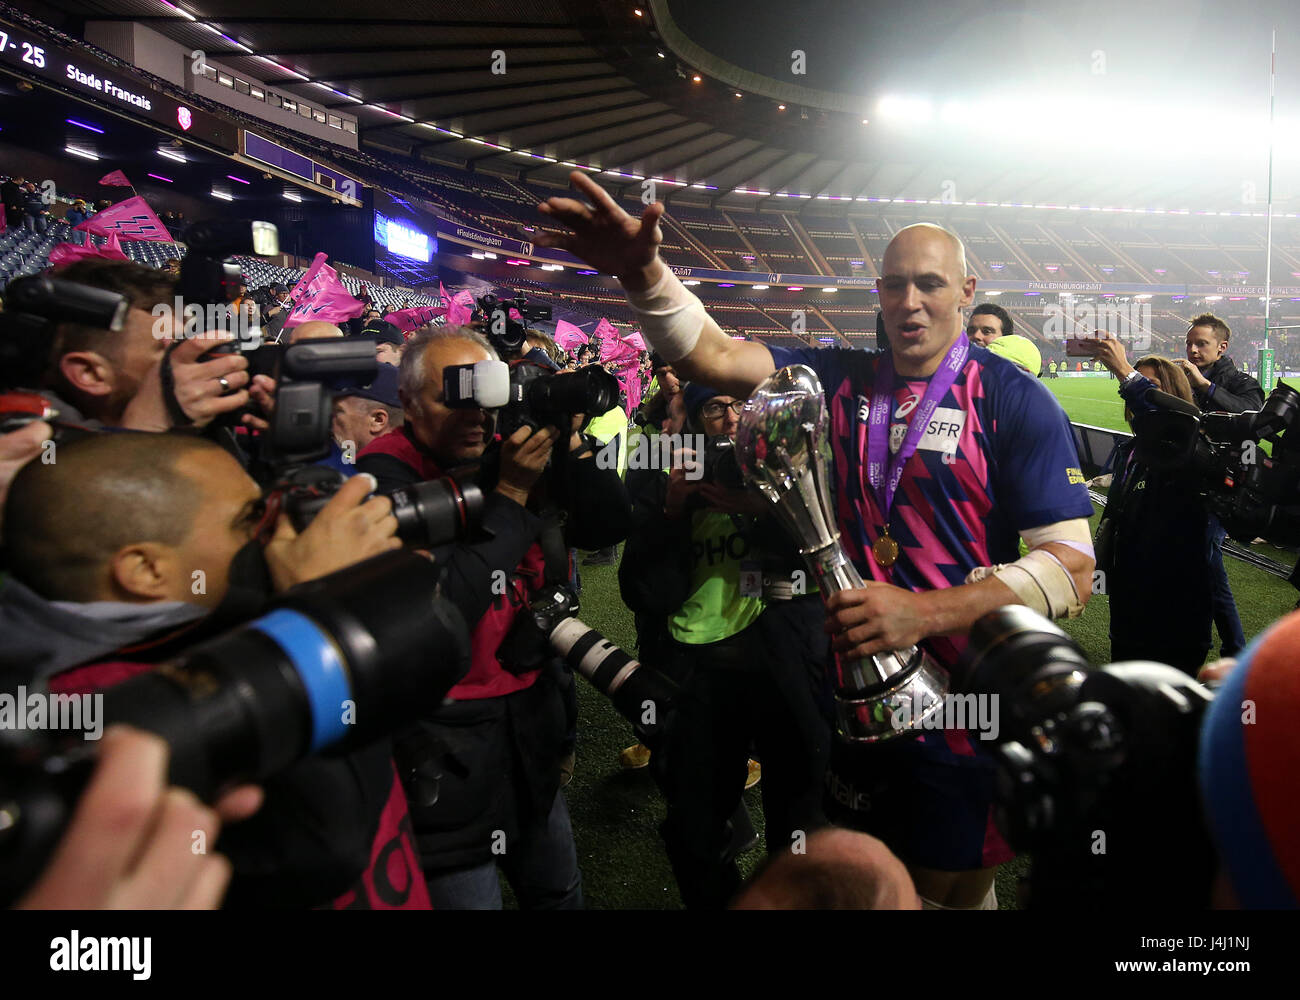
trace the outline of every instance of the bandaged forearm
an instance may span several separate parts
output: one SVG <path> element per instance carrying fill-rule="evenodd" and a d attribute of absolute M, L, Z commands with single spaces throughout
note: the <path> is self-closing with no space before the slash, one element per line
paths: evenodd
<path fill-rule="evenodd" d="M 1075 617 L 1082 613 L 1084 606 L 1072 573 L 1056 555 L 1044 547 L 1047 543 L 1062 544 L 1093 559 L 1094 554 L 1086 519 L 1075 519 L 1024 531 L 1022 535 L 1031 551 L 1013 563 L 973 569 L 966 579 L 966 583 L 975 583 L 990 577 L 997 579 L 1015 593 L 1021 603 L 1050 618 Z"/>
<path fill-rule="evenodd" d="M 655 285 L 640 293 L 625 292 L 629 305 L 637 315 L 643 336 L 647 343 L 669 363 L 679 361 L 691 353 L 698 341 L 707 316 L 702 302 L 686 288 L 675 274 L 665 265 L 665 274 Z"/>

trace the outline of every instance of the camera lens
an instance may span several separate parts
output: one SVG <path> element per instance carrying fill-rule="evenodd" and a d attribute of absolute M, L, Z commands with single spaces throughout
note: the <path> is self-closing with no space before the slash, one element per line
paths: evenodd
<path fill-rule="evenodd" d="M 540 422 L 558 422 L 579 413 L 596 416 L 606 413 L 617 405 L 619 396 L 619 383 L 613 375 L 601 368 L 593 366 L 574 372 L 565 372 L 533 379 L 527 386 L 526 397 L 528 411 Z"/>
<path fill-rule="evenodd" d="M 1022 605 L 1010 605 L 980 617 L 971 631 L 969 644 L 963 659 L 968 668 L 968 690 L 977 694 L 996 695 L 1002 716 L 1002 739 L 1026 740 L 1031 730 L 1044 720 L 1064 713 L 1076 703 L 1079 688 L 1092 670 L 1083 652 L 1064 631 L 1037 613 Z"/>
<path fill-rule="evenodd" d="M 465 538 L 481 516 L 483 497 L 479 488 L 471 483 L 461 486 L 449 477 L 397 489 L 389 493 L 394 515 L 398 521 L 398 536 L 404 543 L 427 547 L 435 547 Z"/>

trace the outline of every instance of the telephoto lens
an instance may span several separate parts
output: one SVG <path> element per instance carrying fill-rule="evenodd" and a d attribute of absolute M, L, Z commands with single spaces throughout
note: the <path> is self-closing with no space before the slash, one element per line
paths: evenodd
<path fill-rule="evenodd" d="M 479 487 L 471 483 L 459 484 L 453 479 L 445 477 L 395 489 L 388 494 L 398 524 L 397 535 L 406 544 L 429 548 L 466 538 L 481 519 L 483 496 Z"/>
<path fill-rule="evenodd" d="M 162 736 L 170 746 L 169 783 L 188 788 L 208 802 L 230 785 L 266 780 L 306 756 L 326 750 L 354 751 L 431 713 L 470 667 L 469 629 L 459 611 L 438 592 L 439 569 L 428 559 L 410 550 L 395 550 L 290 590 L 265 615 L 104 692 L 102 717 L 107 724 L 124 723 Z M 71 815 L 92 766 L 94 743 L 64 738 L 63 742 L 32 740 L 0 744 L 0 902 L 12 901 L 38 875 Z"/>
<path fill-rule="evenodd" d="M 677 693 L 677 687 L 669 678 L 643 665 L 627 652 L 575 617 L 578 602 L 566 588 L 558 587 L 533 599 L 528 616 L 522 616 L 518 625 L 548 642 L 551 649 L 560 654 L 571 669 L 580 674 L 612 702 L 616 710 L 633 725 L 639 739 L 653 750 L 658 742 Z"/>
<path fill-rule="evenodd" d="M 618 404 L 620 388 L 616 378 L 597 364 L 574 371 L 543 376 L 529 381 L 525 391 L 526 410 L 539 422 L 564 425 L 566 419 L 580 413 L 596 416 L 606 413 Z"/>
<path fill-rule="evenodd" d="M 397 535 L 406 544 L 419 548 L 431 548 L 465 539 L 474 531 L 481 519 L 483 496 L 481 489 L 473 483 L 459 483 L 448 476 L 395 489 L 388 494 L 398 526 Z M 303 532 L 344 482 L 338 471 L 322 466 L 304 466 L 289 473 L 278 487 L 285 493 L 284 508 L 290 516 L 296 531 Z"/>

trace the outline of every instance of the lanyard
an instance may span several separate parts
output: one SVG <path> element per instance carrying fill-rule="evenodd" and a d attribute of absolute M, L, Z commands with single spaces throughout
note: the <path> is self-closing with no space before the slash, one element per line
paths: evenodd
<path fill-rule="evenodd" d="M 878 361 L 871 406 L 868 434 L 868 480 L 876 496 L 884 521 L 888 524 L 890 508 L 905 465 L 918 446 L 935 410 L 954 383 L 969 354 L 969 341 L 963 330 L 949 349 L 938 369 L 931 378 L 921 402 L 917 408 L 902 444 L 897 453 L 889 458 L 887 437 L 890 412 L 892 408 L 894 369 L 891 355 L 887 353 Z"/>

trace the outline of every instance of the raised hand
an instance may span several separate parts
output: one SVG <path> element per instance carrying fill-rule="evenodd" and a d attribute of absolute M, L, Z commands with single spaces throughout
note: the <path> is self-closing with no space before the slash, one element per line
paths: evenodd
<path fill-rule="evenodd" d="M 563 249 L 579 257 L 598 270 L 616 276 L 628 291 L 640 291 L 652 284 L 663 265 L 658 258 L 658 248 L 663 238 L 658 223 L 664 212 L 664 206 L 658 202 L 648 205 L 638 221 L 622 209 L 608 193 L 583 172 L 575 171 L 569 175 L 573 186 L 592 201 L 594 208 L 574 199 L 554 197 L 539 205 L 540 212 L 573 231 L 565 234 L 539 233 L 534 241 L 539 246 Z"/>

